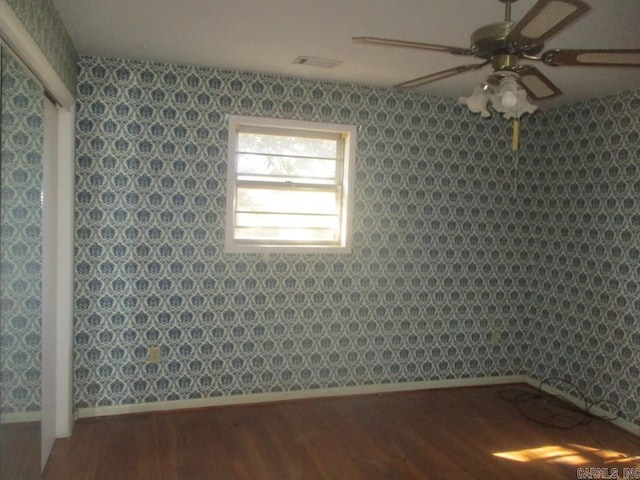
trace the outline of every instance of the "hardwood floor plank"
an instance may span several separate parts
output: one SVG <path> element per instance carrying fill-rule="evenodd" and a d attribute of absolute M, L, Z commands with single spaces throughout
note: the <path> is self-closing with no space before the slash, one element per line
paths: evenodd
<path fill-rule="evenodd" d="M 33 480 L 40 478 L 41 459 L 40 458 L 41 426 L 40 422 L 29 422 L 25 423 L 5 424 L 0 425 L 0 479 Z"/>
<path fill-rule="evenodd" d="M 523 417 L 512 404 L 500 398 L 499 393 L 514 386 L 493 386 L 294 401 L 269 404 L 222 407 L 190 411 L 157 413 L 82 420 L 77 422 L 72 439 L 57 440 L 43 480 L 107 479 L 130 480 L 297 480 L 424 480 L 448 478 L 463 479 L 557 479 L 576 478 L 577 467 L 614 468 L 640 468 L 640 439 L 628 436 L 608 422 L 596 420 L 589 425 L 567 430 L 546 428 Z"/>

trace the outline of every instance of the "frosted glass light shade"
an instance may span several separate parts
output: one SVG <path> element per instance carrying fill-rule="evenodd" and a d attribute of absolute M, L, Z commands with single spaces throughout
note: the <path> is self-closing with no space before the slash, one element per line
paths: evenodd
<path fill-rule="evenodd" d="M 490 92 L 483 86 L 477 86 L 470 97 L 458 97 L 458 103 L 464 104 L 474 113 L 480 113 L 483 118 L 489 118 L 491 115 L 487 108 L 487 105 L 490 99 Z"/>
<path fill-rule="evenodd" d="M 517 103 L 517 98 L 515 93 L 510 91 L 506 91 L 502 96 L 501 100 L 502 106 L 506 108 L 510 108 L 514 107 Z"/>
<path fill-rule="evenodd" d="M 491 113 L 487 105 L 491 105 L 492 109 L 501 114 L 507 119 L 515 118 L 519 118 L 526 113 L 532 113 L 537 110 L 537 106 L 532 104 L 528 100 L 526 91 L 521 88 L 516 79 L 518 74 L 512 74 L 512 76 L 505 76 L 497 86 L 483 85 L 476 87 L 470 97 L 458 97 L 458 103 L 466 104 L 470 111 L 474 113 L 480 113 L 483 118 L 491 117 Z"/>

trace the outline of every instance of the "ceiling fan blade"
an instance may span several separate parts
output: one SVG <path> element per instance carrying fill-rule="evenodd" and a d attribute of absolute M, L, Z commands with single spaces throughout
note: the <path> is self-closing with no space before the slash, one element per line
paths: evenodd
<path fill-rule="evenodd" d="M 517 69 L 517 72 L 520 77 L 520 83 L 531 97 L 537 100 L 550 98 L 561 94 L 562 93 L 556 85 L 554 84 L 536 68 L 531 66 L 526 65 Z"/>
<path fill-rule="evenodd" d="M 445 78 L 469 71 L 479 69 L 490 63 L 489 61 L 478 64 L 474 64 L 462 65 L 438 72 L 417 78 L 395 85 L 396 88 L 412 88 L 420 86 Z"/>
<path fill-rule="evenodd" d="M 398 40 L 376 37 L 353 37 L 352 40 L 356 43 L 375 45 L 401 47 L 418 49 L 445 52 L 457 55 L 473 55 L 473 53 L 470 49 L 455 47 L 432 44 L 417 42 Z"/>
<path fill-rule="evenodd" d="M 640 67 L 640 49 L 580 49 L 570 50 L 558 49 L 547 51 L 542 55 L 542 59 L 545 64 L 555 66 L 606 66 L 629 67 Z"/>
<path fill-rule="evenodd" d="M 542 43 L 580 16 L 589 11 L 590 7 L 582 0 L 539 0 L 516 25 L 509 34 L 508 38 L 517 45 L 526 45 L 533 42 Z"/>

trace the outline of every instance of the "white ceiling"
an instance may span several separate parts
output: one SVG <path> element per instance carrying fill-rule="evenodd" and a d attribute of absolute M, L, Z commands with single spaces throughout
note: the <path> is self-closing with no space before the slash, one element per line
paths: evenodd
<path fill-rule="evenodd" d="M 155 61 L 275 74 L 375 86 L 391 86 L 400 82 L 462 64 L 475 63 L 476 59 L 437 52 L 353 44 L 352 36 L 375 36 L 469 48 L 469 36 L 476 28 L 504 20 L 504 4 L 497 0 L 54 0 L 79 54 Z M 591 7 L 589 12 L 548 41 L 544 48 L 640 48 L 640 0 L 587 0 Z M 563 95 L 549 100 L 537 102 L 541 109 L 616 92 L 640 88 L 640 68 L 570 67 L 550 67 L 535 61 L 536 66 L 563 91 Z M 424 86 L 419 90 L 432 95 L 454 97 L 470 94 L 474 86 L 482 82 L 490 68 L 486 67 Z M 300 54 L 338 60 L 344 63 L 330 69 L 292 64 Z M 536 0 L 517 0 L 512 7 L 512 18 L 517 22 L 534 4 Z"/>

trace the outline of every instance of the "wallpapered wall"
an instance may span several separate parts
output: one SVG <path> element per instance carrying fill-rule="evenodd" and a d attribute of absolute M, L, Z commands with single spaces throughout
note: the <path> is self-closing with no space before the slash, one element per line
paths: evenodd
<path fill-rule="evenodd" d="M 523 154 L 531 168 L 537 192 L 527 213 L 531 223 L 531 238 L 535 259 L 531 285 L 536 291 L 532 307 L 534 340 L 533 357 L 537 361 L 532 371 L 537 377 L 558 376 L 571 381 L 592 400 L 602 399 L 619 404 L 626 418 L 640 425 L 640 116 L 640 90 L 577 104 L 531 117 L 525 125 L 529 138 Z"/>
<path fill-rule="evenodd" d="M 44 130 L 43 111 L 44 93 L 41 86 L 6 49 L 1 48 L 1 107 L 2 115 L 0 123 L 1 156 L 0 189 L 2 193 L 0 205 L 0 304 L 2 308 L 0 326 L 0 412 L 4 414 L 17 412 L 40 411 L 41 403 L 41 290 L 42 258 L 41 197 L 43 173 L 42 148 Z"/>
<path fill-rule="evenodd" d="M 605 101 L 576 106 L 583 130 L 571 130 L 574 109 L 539 114 L 524 121 L 523 149 L 518 158 L 509 152 L 510 131 L 504 119 L 480 120 L 453 102 L 412 93 L 219 70 L 83 57 L 78 84 L 76 240 L 75 398 L 78 407 L 109 405 L 349 385 L 531 373 L 535 375 L 561 374 L 598 394 L 606 372 L 635 386 L 630 369 L 619 373 L 611 363 L 594 360 L 599 377 L 589 377 L 586 370 L 565 369 L 563 363 L 578 356 L 576 329 L 563 326 L 575 318 L 555 291 L 582 287 L 578 267 L 560 251 L 571 247 L 563 226 L 574 217 L 562 218 L 566 201 L 592 174 L 587 165 L 575 171 L 575 187 L 550 175 L 549 162 L 565 177 L 581 158 L 594 168 L 604 144 L 591 140 L 588 122 L 608 131 L 635 127 L 601 124 L 595 115 Z M 350 255 L 231 255 L 223 253 L 227 118 L 231 113 L 358 124 L 354 253 Z M 637 183 L 622 193 L 614 187 L 605 192 L 596 184 L 587 197 L 589 204 L 571 203 L 575 211 L 592 209 L 592 197 L 605 205 L 611 196 L 622 209 L 624 198 L 638 196 Z M 147 362 L 149 345 L 162 345 L 163 362 L 152 366 Z M 624 328 L 628 348 L 637 357 L 637 326 Z M 619 101 L 629 117 L 637 97 L 626 95 Z M 637 405 L 624 399 L 624 415 L 637 420 Z M 599 338 L 597 329 L 583 329 L 583 340 Z M 605 247 L 634 252 L 625 243 L 613 248 L 615 237 Z M 632 165 L 639 152 L 630 150 L 626 162 Z M 593 223 L 594 230 L 606 236 L 604 225 Z M 625 395 L 618 385 L 606 395 Z M 583 255 L 600 255 L 595 246 Z M 627 308 L 633 308 L 626 283 Z M 580 312 L 580 300 L 570 306 Z M 612 320 L 604 315 L 599 325 Z"/>
<path fill-rule="evenodd" d="M 117 60 L 81 58 L 78 91 L 76 253 L 75 388 L 78 407 L 376 383 L 513 374 L 525 371 L 527 321 L 525 299 L 518 293 L 526 278 L 516 265 L 525 245 L 517 239 L 523 217 L 515 207 L 509 137 L 504 120 L 477 122 L 462 106 L 416 94 L 263 75 Z M 356 180 L 354 248 L 353 255 L 232 255 L 223 253 L 224 234 L 227 115 L 231 113 L 359 124 Z M 148 365 L 148 346 L 162 345 L 163 362 Z M 494 329 L 503 334 L 498 346 L 490 343 Z"/>
<path fill-rule="evenodd" d="M 78 71 L 78 56 L 62 20 L 54 5 L 52 0 L 7 0 L 8 4 L 40 47 L 47 58 L 67 87 L 73 94 L 76 90 L 76 83 Z"/>

